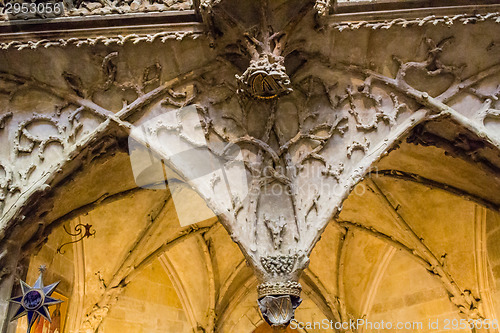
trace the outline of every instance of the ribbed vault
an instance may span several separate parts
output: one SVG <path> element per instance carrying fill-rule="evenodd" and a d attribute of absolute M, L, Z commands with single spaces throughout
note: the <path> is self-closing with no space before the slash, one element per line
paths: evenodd
<path fill-rule="evenodd" d="M 460 319 L 459 304 L 450 299 L 454 290 L 450 283 L 480 300 L 480 308 L 491 318 L 496 318 L 500 299 L 497 290 L 498 272 L 495 236 L 500 223 L 496 202 L 484 194 L 494 190 L 491 176 L 469 161 L 448 155 L 440 148 L 404 143 L 378 163 L 366 180 L 360 183 L 346 201 L 340 215 L 330 223 L 312 254 L 310 266 L 302 276 L 304 304 L 298 309 L 296 318 L 300 323 L 344 320 L 345 316 L 376 321 L 382 320 L 424 322 L 438 318 Z M 252 332 L 263 323 L 255 301 L 257 282 L 239 249 L 215 219 L 187 228 L 179 225 L 169 190 L 153 190 L 130 188 L 102 198 L 92 204 L 78 207 L 61 218 L 45 244 L 40 246 L 31 257 L 27 280 L 36 278 L 38 264 L 48 264 L 48 279 L 62 280 L 60 292 L 71 297 L 69 328 L 76 330 L 98 327 L 100 332 L 146 329 L 150 332 Z M 71 240 L 62 227 L 69 229 L 79 223 L 91 223 L 97 232 L 96 236 L 67 247 L 63 254 L 55 253 L 58 245 Z M 92 170 L 97 176 L 102 168 L 108 172 L 122 165 L 120 152 Z M 85 188 L 77 182 L 93 179 L 84 173 L 60 192 L 71 196 Z M 130 170 L 116 170 L 124 180 L 133 177 Z M 442 279 L 433 269 L 442 269 L 449 280 Z M 304 332 L 330 332 L 323 329 L 305 329 Z"/>
<path fill-rule="evenodd" d="M 496 37 L 498 13 L 468 14 L 427 19 L 340 23 L 324 8 L 332 3 L 319 1 L 245 2 L 245 6 L 226 0 L 201 2 L 199 11 L 178 17 L 203 17 L 204 23 L 173 22 L 167 31 L 150 35 L 151 25 L 140 26 L 146 34 L 51 41 L 52 31 L 43 42 L 12 41 L 0 55 L 0 151 L 0 318 L 7 317 L 7 298 L 16 291 L 16 278 L 33 281 L 40 263 L 48 266 L 46 279 L 61 280 L 60 292 L 70 298 L 68 330 L 87 333 L 127 331 L 170 332 L 252 332 L 266 329 L 265 321 L 287 326 L 302 296 L 296 317 L 299 332 L 325 332 L 325 327 L 307 327 L 310 322 L 343 322 L 359 319 L 426 323 L 439 319 L 496 319 L 499 307 L 500 252 L 498 242 L 500 217 L 499 52 Z M 194 183 L 196 170 L 169 157 L 168 145 L 204 151 L 226 162 L 231 146 L 240 148 L 246 184 L 234 189 L 215 176 L 205 183 Z M 130 158 L 130 136 L 167 164 L 168 188 L 139 189 Z M 184 212 L 212 211 L 215 216 L 185 227 L 179 218 L 180 208 L 172 197 L 182 192 Z M 193 140 L 179 115 L 194 114 L 203 140 Z M 80 242 L 65 231 L 88 223 L 97 234 Z M 276 319 L 269 315 L 283 298 L 289 301 L 284 315 Z M 349 329 L 326 329 L 345 333 Z M 279 194 L 268 191 L 278 186 Z M 113 28 L 107 34 L 121 33 Z"/>

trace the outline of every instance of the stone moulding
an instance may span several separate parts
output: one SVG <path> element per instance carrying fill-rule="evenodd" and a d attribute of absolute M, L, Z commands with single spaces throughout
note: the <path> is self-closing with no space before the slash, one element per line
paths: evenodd
<path fill-rule="evenodd" d="M 112 28 L 86 29 L 84 33 L 79 29 L 70 29 L 63 31 L 68 38 L 60 38 L 62 32 L 58 30 L 51 31 L 44 28 L 36 31 L 17 33 L 3 32 L 0 37 L 0 50 L 16 49 L 18 50 L 54 47 L 78 46 L 90 46 L 98 44 L 111 45 L 123 45 L 128 42 L 134 43 L 159 41 L 164 42 L 172 39 L 181 40 L 187 37 L 198 38 L 205 30 L 200 22 L 189 22 L 181 18 L 196 14 L 194 10 L 184 10 L 161 13 L 157 12 L 129 14 L 119 15 L 127 20 L 153 16 L 163 16 L 172 18 L 178 16 L 185 23 L 173 23 L 148 25 L 140 24 L 116 25 Z M 334 29 L 341 32 L 345 30 L 356 30 L 364 28 L 375 30 L 379 29 L 404 28 L 413 26 L 436 25 L 450 26 L 456 24 L 472 24 L 486 21 L 500 23 L 500 5 L 441 7 L 406 10 L 381 11 L 324 15 L 321 20 L 323 26 L 329 29 Z M 65 17 L 60 19 L 66 21 L 93 22 L 97 20 L 106 20 L 117 17 L 117 13 L 112 15 L 95 15 L 69 18 Z M 52 25 L 60 24 L 58 19 L 52 19 Z M 30 25 L 34 24 L 36 20 L 31 20 Z M 16 25 L 15 21 L 8 23 Z"/>
<path fill-rule="evenodd" d="M 297 282 L 291 281 L 285 281 L 287 282 L 269 283 L 263 283 L 258 286 L 258 298 L 262 298 L 266 296 L 279 295 L 289 295 L 297 297 L 300 297 L 300 295 L 302 288 L 301 284 Z"/>
<path fill-rule="evenodd" d="M 159 40 L 163 43 L 171 39 L 182 40 L 188 37 L 195 39 L 200 35 L 200 33 L 186 31 L 188 32 L 162 32 L 154 34 L 134 34 L 110 36 L 85 37 L 81 38 L 76 37 L 65 39 L 59 39 L 55 40 L 47 39 L 43 39 L 36 41 L 20 41 L 0 42 L 0 50 L 6 50 L 13 48 L 19 50 L 28 49 L 47 48 L 53 46 L 65 47 L 73 45 L 78 47 L 85 46 L 91 46 L 99 44 L 108 45 L 114 44 L 119 45 L 123 45 L 127 42 L 130 42 L 134 44 L 141 42 L 147 42 L 151 43 Z"/>
<path fill-rule="evenodd" d="M 154 42 L 158 40 L 162 42 L 173 39 L 181 40 L 188 36 L 194 38 L 198 37 L 204 29 L 201 23 L 197 21 L 195 10 L 186 10 L 184 11 L 173 11 L 161 13 L 137 13 L 133 14 L 75 17 L 71 18 L 63 17 L 54 19 L 0 22 L 0 50 L 17 49 L 17 50 L 45 48 L 56 46 L 60 47 L 73 46 L 91 46 L 99 44 L 108 45 L 123 45 L 128 42 L 135 44 L 141 42 Z"/>
<path fill-rule="evenodd" d="M 472 24 L 485 21 L 500 23 L 500 5 L 484 5 L 482 6 L 469 6 L 443 7 L 420 9 L 384 11 L 365 12 L 357 13 L 350 13 L 331 15 L 325 18 L 324 24 L 329 27 L 339 31 L 350 30 L 355 30 L 363 28 L 376 30 L 377 29 L 404 28 L 414 26 L 435 25 L 450 26 L 456 24 Z"/>
<path fill-rule="evenodd" d="M 47 195 L 70 164 L 72 158 L 101 139 L 111 148 L 119 138 L 111 130 L 120 129 L 120 138 L 131 132 L 138 120 L 130 117 L 146 107 L 175 111 L 177 117 L 183 107 L 190 107 L 197 115 L 207 143 L 206 150 L 218 158 L 229 159 L 228 148 L 239 144 L 245 152 L 245 175 L 249 176 L 250 190 L 224 194 L 221 178 L 213 177 L 206 186 L 193 187 L 219 218 L 234 242 L 239 245 L 258 281 L 259 308 L 267 321 L 276 326 L 286 326 L 293 317 L 293 312 L 300 303 L 300 276 L 309 263 L 309 255 L 326 227 L 341 209 L 343 202 L 376 162 L 397 146 L 418 126 L 430 121 L 448 120 L 473 134 L 459 138 L 465 154 L 477 156 L 500 148 L 499 140 L 484 125 L 486 118 L 499 118 L 498 102 L 500 88 L 490 87 L 500 72 L 500 64 L 496 62 L 470 76 L 461 76 L 461 61 L 441 57 L 456 37 L 452 34 L 435 40 L 428 36 L 422 36 L 427 49 L 425 56 L 403 57 L 397 52 L 389 55 L 397 67 L 395 76 L 387 76 L 372 68 L 359 65 L 350 59 L 348 64 L 322 53 L 312 53 L 291 35 L 302 19 L 312 21 L 313 2 L 306 2 L 301 10 L 287 22 L 273 21 L 264 0 L 253 22 L 246 26 L 235 20 L 222 1 L 203 2 L 210 10 L 203 13 L 208 26 L 212 22 L 213 47 L 218 53 L 217 59 L 163 83 L 160 75 L 162 66 L 159 61 L 144 68 L 142 79 L 123 81 L 117 74 L 121 67 L 118 60 L 122 51 L 112 50 L 102 59 L 100 76 L 95 84 L 85 86 L 78 72 L 61 72 L 66 88 L 59 88 L 10 71 L 0 73 L 4 93 L 11 96 L 32 86 L 65 102 L 66 107 L 58 111 L 57 118 L 39 115 L 8 127 L 15 129 L 14 156 L 32 155 L 33 161 L 14 181 L 9 172 L 10 166 L 3 167 L 6 175 L 2 189 L 9 200 L 3 215 L 4 226 L 0 238 L 7 237 L 16 223 L 31 223 L 32 209 L 43 195 Z M 186 22 L 185 24 L 141 25 L 67 32 L 67 40 L 51 42 L 57 32 L 35 33 L 41 40 L 28 42 L 32 35 L 26 33 L 8 46 L 19 49 L 71 45 L 119 44 L 161 41 L 203 34 L 202 24 Z M 452 276 L 409 226 L 380 190 L 378 195 L 400 227 L 413 243 L 410 249 L 416 249 L 425 268 L 440 280 L 454 305 L 469 319 L 481 318 L 477 299 L 456 284 Z M 161 129 L 164 140 L 177 139 L 188 149 L 199 149 L 202 145 L 187 135 L 181 122 L 154 122 L 137 141 L 150 148 L 169 164 L 182 180 L 196 179 L 194 171 L 171 160 L 158 135 Z M 107 91 L 112 87 L 134 89 L 138 98 L 115 113 L 98 104 L 93 93 Z M 336 222 L 344 232 L 338 254 L 338 317 L 345 321 L 351 317 L 346 308 L 346 293 L 343 287 L 343 265 L 350 228 L 362 227 L 353 223 L 347 225 Z M 453 78 L 445 91 L 435 97 L 431 91 L 412 86 L 406 75 L 418 70 L 428 77 L 445 76 Z M 38 166 L 48 142 L 59 142 L 67 158 L 47 171 Z M 481 106 L 471 119 L 450 102 L 461 94 L 471 95 Z M 101 312 L 114 296 L 112 287 L 98 307 L 86 314 L 95 332 L 102 320 Z M 58 134 L 41 140 L 26 128 L 36 122 L 51 123 Z M 78 136 L 87 118 L 77 117 L 84 112 L 100 123 L 88 136 Z M 288 75 L 285 69 L 285 58 L 296 61 L 296 53 L 308 59 Z M 89 164 L 106 149 L 89 149 Z M 2 264 L 11 270 L 3 274 L 10 278 L 17 263 Z M 39 233 L 51 231 L 48 220 L 46 229 L 39 228 Z M 4 113 L 3 120 L 9 119 L 13 113 Z M 251 29 L 260 22 L 260 31 Z M 284 316 L 275 310 L 286 309 Z M 329 18 L 323 17 L 326 28 Z M 368 230 L 382 237 L 376 230 Z"/>
<path fill-rule="evenodd" d="M 5 37 L 9 36 L 11 37 L 22 36 L 28 33 L 38 34 L 56 31 L 60 33 L 67 34 L 79 31 L 86 31 L 91 32 L 99 28 L 103 31 L 111 31 L 115 28 L 127 29 L 133 27 L 140 29 L 145 26 L 156 27 L 158 32 L 165 24 L 194 23 L 199 22 L 198 16 L 195 10 L 182 10 L 184 11 L 152 12 L 114 14 L 104 15 L 90 15 L 78 17 L 67 17 L 39 18 L 27 20 L 23 20 L 17 19 L 9 21 L 0 21 L 0 36 Z"/>
<path fill-rule="evenodd" d="M 85 46 L 92 46 L 100 44 L 107 45 L 123 45 L 127 43 L 137 44 L 143 42 L 152 43 L 156 41 L 165 42 L 169 40 L 182 40 L 186 38 L 191 38 L 196 39 L 204 32 L 200 23 L 187 23 L 185 24 L 173 24 L 157 25 L 153 27 L 147 26 L 123 27 L 103 30 L 101 29 L 88 29 L 84 35 L 81 31 L 70 31 L 65 34 L 66 38 L 61 38 L 59 31 L 45 32 L 37 34 L 37 38 L 32 38 L 33 34 L 26 33 L 26 39 L 23 35 L 19 36 L 6 36 L 0 37 L 0 50 L 16 49 L 16 50 L 45 48 L 74 46 L 78 47 Z"/>

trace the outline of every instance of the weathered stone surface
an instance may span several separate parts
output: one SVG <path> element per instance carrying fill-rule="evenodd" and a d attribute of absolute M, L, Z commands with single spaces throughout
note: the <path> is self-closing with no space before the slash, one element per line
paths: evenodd
<path fill-rule="evenodd" d="M 498 212 L 499 168 L 498 106 L 500 69 L 494 33 L 500 26 L 488 19 L 475 25 L 392 27 L 386 30 L 368 29 L 341 32 L 325 24 L 319 32 L 312 1 L 301 6 L 261 8 L 258 2 L 247 2 L 245 16 L 232 1 L 204 2 L 202 12 L 210 34 L 197 39 L 139 39 L 117 45 L 57 46 L 33 50 L 11 47 L 0 55 L 0 86 L 2 161 L 0 240 L 0 262 L 12 261 L 12 255 L 1 256 L 13 240 L 22 247 L 24 257 L 32 256 L 34 248 L 42 247 L 39 253 L 46 260 L 51 252 L 41 244 L 50 233 L 57 240 L 57 226 L 93 210 L 102 222 L 96 236 L 103 235 L 96 248 L 81 252 L 96 262 L 81 271 L 89 302 L 81 305 L 74 328 L 92 332 L 121 316 L 112 310 L 138 272 L 177 244 L 184 244 L 172 261 L 169 277 L 186 313 L 177 325 L 203 331 L 230 331 L 235 327 L 257 327 L 260 321 L 254 299 L 287 295 L 298 297 L 302 287 L 305 293 L 304 316 L 321 312 L 330 319 L 343 321 L 370 315 L 412 318 L 416 315 L 410 308 L 430 307 L 439 311 L 424 318 L 450 314 L 470 319 L 487 318 L 496 308 L 489 288 L 487 254 L 498 252 L 494 236 L 488 239 L 488 250 L 483 232 L 492 223 L 474 205 Z M 184 182 L 193 179 L 193 171 L 171 160 L 165 148 L 174 141 L 225 159 L 226 147 L 236 145 L 241 149 L 250 191 L 247 196 L 240 187 L 228 194 L 219 178 L 194 187 L 191 195 L 203 198 L 240 249 L 251 271 L 225 235 L 215 235 L 214 221 L 187 228 L 171 225 L 177 221 L 172 203 L 164 200 L 165 211 L 145 204 L 141 206 L 168 225 L 146 223 L 148 214 L 134 208 L 128 215 L 136 217 L 121 245 L 116 239 L 127 222 L 116 217 L 122 209 L 142 200 L 128 193 L 115 210 L 103 204 L 107 197 L 135 188 L 127 159 L 126 138 L 134 127 L 151 124 L 145 136 L 136 139 L 158 143 L 151 147 Z M 183 123 L 146 123 L 155 117 L 187 107 L 195 110 L 208 145 L 204 147 L 183 132 Z M 97 253 L 105 243 L 114 244 L 116 262 L 99 271 L 105 260 Z M 307 264 L 323 231 L 327 241 L 318 245 L 321 260 L 330 259 L 329 266 Z M 71 270 L 61 275 L 63 291 L 69 293 L 75 285 Z M 0 282 L 8 294 L 17 267 L 11 267 Z M 190 253 L 192 267 L 187 269 L 181 253 Z M 197 299 L 196 287 L 210 292 Z M 59 272 L 64 264 L 54 262 L 52 269 Z M 239 258 L 229 260 L 223 249 Z M 251 307 L 237 307 L 252 299 Z"/>

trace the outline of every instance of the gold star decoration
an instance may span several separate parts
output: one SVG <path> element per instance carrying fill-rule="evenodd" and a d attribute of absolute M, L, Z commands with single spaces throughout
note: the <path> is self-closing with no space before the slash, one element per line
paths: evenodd
<path fill-rule="evenodd" d="M 27 316 L 28 326 L 27 333 L 29 333 L 33 325 L 38 317 L 41 316 L 50 322 L 51 322 L 50 312 L 49 314 L 48 306 L 58 304 L 64 301 L 50 297 L 56 288 L 59 282 L 54 283 L 44 287 L 43 280 L 43 273 L 46 267 L 42 266 L 40 268 L 40 274 L 33 287 L 30 286 L 20 279 L 20 282 L 23 295 L 11 299 L 8 301 L 19 305 L 20 306 L 10 321 L 16 320 L 26 315 Z"/>

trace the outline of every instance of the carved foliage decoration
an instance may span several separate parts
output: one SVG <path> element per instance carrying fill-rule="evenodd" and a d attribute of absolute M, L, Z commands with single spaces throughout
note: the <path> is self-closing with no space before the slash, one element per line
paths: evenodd
<path fill-rule="evenodd" d="M 232 94 L 236 89 L 229 78 L 231 71 L 204 76 L 204 84 L 196 89 L 198 96 L 192 100 L 197 104 L 207 141 L 239 145 L 245 153 L 245 163 L 250 180 L 250 194 L 248 198 L 232 197 L 232 207 L 220 207 L 221 219 L 230 231 L 233 238 L 247 251 L 246 255 L 263 277 L 269 288 L 259 294 L 263 297 L 278 292 L 272 286 L 297 279 L 299 272 L 306 267 L 309 253 L 322 230 L 336 209 L 349 192 L 353 185 L 364 176 L 370 166 L 415 125 L 428 119 L 443 117 L 462 119 L 461 113 L 445 104 L 461 94 L 471 94 L 485 104 L 467 124 L 472 131 L 485 130 L 483 117 L 496 118 L 498 113 L 492 105 L 498 98 L 498 89 L 486 94 L 480 86 L 484 79 L 499 72 L 500 67 L 495 65 L 472 77 L 461 78 L 461 65 L 450 65 L 441 60 L 442 53 L 453 40 L 446 38 L 438 42 L 426 38 L 427 52 L 423 60 L 405 61 L 395 57 L 398 68 L 394 79 L 361 66 L 332 64 L 324 57 L 310 54 L 308 67 L 299 68 L 291 78 L 293 91 L 275 100 L 259 100 L 248 94 Z M 407 80 L 411 71 L 421 71 L 426 77 L 449 76 L 453 79 L 440 95 L 431 98 L 431 92 L 415 88 Z M 449 293 L 454 295 L 456 307 L 472 318 L 477 318 L 476 310 L 468 312 L 467 308 L 475 309 L 474 302 L 460 296 L 462 292 L 452 288 Z M 212 194 L 206 194 L 215 206 L 224 201 L 217 197 L 217 191 L 215 187 Z M 279 292 L 291 293 L 292 288 L 282 287 Z M 216 155 L 221 152 L 211 150 Z M 231 212 L 225 215 L 224 209 Z M 293 212 L 288 215 L 280 212 Z"/>
<path fill-rule="evenodd" d="M 12 143 L 6 147 L 10 151 L 2 156 L 0 178 L 0 210 L 3 212 L 16 201 L 19 195 L 55 167 L 62 166 L 67 157 L 84 148 L 86 144 L 99 138 L 101 141 L 88 159 L 89 163 L 116 143 L 116 139 L 103 133 L 99 126 L 105 123 L 114 113 L 101 107 L 94 103 L 95 96 L 103 93 L 114 94 L 115 89 L 141 97 L 159 85 L 161 78 L 161 67 L 157 62 L 144 69 L 142 79 L 138 82 L 116 82 L 117 67 L 115 63 L 118 53 L 113 52 L 102 58 L 100 79 L 90 85 L 84 83 L 77 74 L 64 72 L 60 75 L 67 89 L 58 88 L 39 81 L 32 77 L 26 77 L 9 73 L 0 73 L 0 98 L 7 103 L 16 104 L 23 96 L 32 94 L 38 98 L 38 104 L 44 106 L 39 110 L 19 115 L 9 111 L 0 115 L 0 133 L 4 139 Z M 128 106 L 124 98 L 124 106 Z"/>
<path fill-rule="evenodd" d="M 357 170 L 356 165 L 370 149 L 378 144 L 365 137 L 366 132 L 376 132 L 381 127 L 397 127 L 398 122 L 410 115 L 412 102 L 395 90 L 376 97 L 371 91 L 371 82 L 365 82 L 360 86 L 353 87 L 346 81 L 324 79 L 319 74 L 298 79 L 289 95 L 281 97 L 278 102 L 255 100 L 252 96 L 236 95 L 229 97 L 233 87 L 225 83 L 230 80 L 213 78 L 216 89 L 207 89 L 208 85 L 196 89 L 200 96 L 194 100 L 199 106 L 200 114 L 208 141 L 239 145 L 249 158 L 245 163 L 250 180 L 249 197 L 243 201 L 239 198 L 233 198 L 234 210 L 226 223 L 242 226 L 251 231 L 243 235 L 234 227 L 233 238 L 255 252 L 256 257 L 264 256 L 259 261 L 265 266 L 264 271 L 270 270 L 270 262 L 264 254 L 271 252 L 284 253 L 291 250 L 301 263 L 296 267 L 304 267 L 313 235 L 323 228 L 317 217 L 324 214 L 325 205 L 338 195 L 346 185 L 346 177 Z M 359 111 L 356 103 L 360 101 L 372 107 Z M 266 244 L 268 238 L 273 247 L 261 249 L 256 244 Z M 276 207 L 291 214 L 276 215 L 273 211 Z M 340 71 L 330 77 L 341 76 Z M 221 99 L 214 99 L 219 94 Z M 250 116 L 254 124 L 249 121 Z"/>
<path fill-rule="evenodd" d="M 19 91 L 36 88 L 57 101 L 57 106 L 23 119 L 17 119 L 6 112 L 1 122 L 14 140 L 7 157 L 3 156 L 0 188 L 3 204 L 12 204 L 17 195 L 42 176 L 47 160 L 44 156 L 58 149 L 67 157 L 90 139 L 101 135 L 100 125 L 112 123 L 127 131 L 133 127 L 133 115 L 139 115 L 146 107 L 163 112 L 181 109 L 189 105 L 196 110 L 209 153 L 223 160 L 230 160 L 229 149 L 236 144 L 241 150 L 249 187 L 248 195 L 222 191 L 223 181 L 213 178 L 208 186 L 195 188 L 217 214 L 233 239 L 238 243 L 260 279 L 259 297 L 279 294 L 300 295 L 299 275 L 308 264 L 308 257 L 320 234 L 357 182 L 363 178 L 371 166 L 417 124 L 431 118 L 448 117 L 461 121 L 473 131 L 490 133 L 485 124 L 489 120 L 498 118 L 498 87 L 491 88 L 484 80 L 500 73 L 500 63 L 467 78 L 461 78 L 461 64 L 447 64 L 442 55 L 453 40 L 448 38 L 438 42 L 426 38 L 427 50 L 425 57 L 412 61 L 395 58 L 397 69 L 393 78 L 356 64 L 341 64 L 318 54 L 310 54 L 288 38 L 289 28 L 285 24 L 284 35 L 266 30 L 259 37 L 265 36 L 265 43 L 250 34 L 247 47 L 242 49 L 240 56 L 246 55 L 249 66 L 241 70 L 228 55 L 221 52 L 230 62 L 217 62 L 184 75 L 173 85 L 167 85 L 161 75 L 162 63 L 151 62 L 137 82 L 117 82 L 119 54 L 111 53 L 104 57 L 101 64 L 101 79 L 96 84 L 88 84 L 75 73 L 61 73 L 66 88 L 60 88 L 12 73 L 1 73 L 0 94 L 7 100 L 15 99 Z M 451 76 L 450 85 L 437 96 L 413 86 L 409 80 L 412 70 L 421 72 L 428 77 Z M 184 134 L 182 123 L 156 123 L 145 135 L 153 137 L 169 133 L 188 146 L 200 149 L 201 143 Z M 114 112 L 97 105 L 96 96 L 114 89 L 131 92 L 136 100 L 124 100 L 123 108 Z M 472 96 L 483 106 L 473 115 L 452 105 L 454 99 L 464 94 Z M 299 54 L 308 60 L 290 72 L 282 67 L 291 54 Z M 268 56 L 268 61 L 261 69 L 257 62 Z M 174 165 L 180 173 L 189 176 L 189 171 Z M 467 301 L 461 301 L 461 309 L 467 309 Z M 38 132 L 37 126 L 43 126 L 46 130 Z M 229 49 L 224 44 L 218 51 Z M 161 145 L 156 151 L 162 155 Z M 20 175 L 12 170 L 22 170 Z"/>

